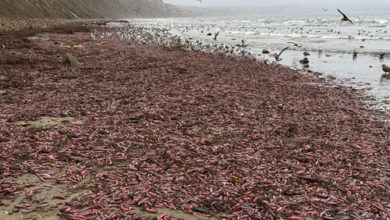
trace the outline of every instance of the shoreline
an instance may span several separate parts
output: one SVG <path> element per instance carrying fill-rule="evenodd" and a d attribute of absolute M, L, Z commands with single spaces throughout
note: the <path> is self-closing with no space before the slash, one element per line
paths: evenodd
<path fill-rule="evenodd" d="M 358 218 L 389 217 L 389 173 L 386 168 L 389 160 L 389 126 L 379 120 L 381 114 L 365 107 L 358 97 L 362 92 L 340 86 L 333 88 L 315 86 L 322 80 L 279 65 L 270 66 L 240 57 L 231 57 L 180 50 L 175 46 L 165 49 L 123 41 L 113 30 L 96 27 L 97 33 L 94 40 L 91 36 L 95 27 L 71 24 L 67 27 L 29 33 L 22 30 L 17 35 L 2 33 L 0 40 L 8 39 L 12 46 L 0 51 L 0 99 L 0 147 L 1 195 L 10 203 L 0 206 L 2 213 L 8 211 L 7 218 L 21 219 L 27 217 L 55 218 L 58 213 L 61 219 L 106 216 L 121 218 L 146 218 L 145 213 L 155 213 L 161 208 L 176 209 L 188 215 L 195 214 L 210 218 L 233 219 L 238 217 L 259 218 L 312 218 L 341 217 Z M 63 63 L 67 52 L 78 62 Z M 157 214 L 162 219 L 169 219 L 165 209 Z M 51 189 L 50 198 L 44 196 L 45 188 Z M 133 206 L 143 211 L 136 215 Z"/>
<path fill-rule="evenodd" d="M 286 32 L 289 27 L 278 27 L 278 31 L 275 32 L 275 36 L 282 35 L 288 39 L 278 40 L 271 36 L 274 30 L 268 33 L 266 25 L 261 23 L 255 23 L 250 26 L 245 28 L 245 22 L 242 23 L 242 28 L 236 25 L 240 25 L 239 18 L 235 19 L 221 19 L 220 24 L 215 17 L 211 21 L 199 19 L 179 18 L 177 19 L 164 19 L 157 22 L 147 19 L 135 20 L 134 25 L 143 26 L 150 30 L 152 28 L 164 28 L 173 35 L 183 38 L 192 44 L 196 41 L 200 41 L 204 45 L 213 44 L 215 47 L 226 46 L 229 51 L 232 46 L 238 44 L 245 32 L 247 44 L 246 50 L 250 56 L 260 60 L 267 60 L 267 62 L 272 62 L 274 52 L 279 53 L 283 48 L 290 47 L 282 54 L 281 59 L 278 63 L 297 69 L 320 72 L 327 76 L 336 77 L 341 84 L 359 89 L 366 89 L 368 95 L 374 96 L 378 101 L 376 108 L 386 111 L 389 107 L 389 96 L 390 88 L 386 79 L 382 79 L 384 74 L 382 70 L 381 65 L 386 63 L 388 56 L 387 46 L 383 49 L 372 49 L 373 45 L 379 43 L 374 43 L 363 34 L 355 35 L 351 32 L 352 36 L 364 39 L 358 41 L 344 40 L 349 46 L 340 51 L 338 47 L 328 47 L 332 42 L 336 45 L 340 44 L 341 39 L 333 41 L 323 41 L 323 45 L 319 43 L 313 43 L 312 40 L 291 38 Z M 314 30 L 304 25 L 298 25 L 293 29 L 302 31 L 314 32 Z M 213 39 L 213 30 L 221 30 L 217 40 Z M 313 34 L 311 37 L 320 41 L 324 35 L 323 34 Z M 309 62 L 306 67 L 299 62 L 302 58 L 307 58 Z M 367 55 L 364 51 L 371 51 L 373 54 Z M 279 22 L 273 21 L 275 25 L 279 25 Z M 220 25 L 227 23 L 226 28 Z M 335 31 L 332 29 L 328 29 L 330 33 Z M 353 49 L 354 45 L 361 48 Z M 269 54 L 262 53 L 265 49 Z M 270 40 L 264 37 L 269 36 Z M 377 33 L 382 30 L 376 30 Z"/>
<path fill-rule="evenodd" d="M 165 28 L 147 27 L 134 23 L 138 20 L 151 20 L 151 18 L 136 18 L 132 19 L 124 19 L 120 21 L 111 20 L 102 25 L 103 28 L 107 28 L 119 30 L 119 36 L 121 40 L 130 41 L 132 45 L 142 44 L 170 50 L 178 50 L 193 51 L 208 54 L 220 55 L 230 57 L 237 57 L 254 60 L 258 62 L 271 62 L 266 65 L 280 65 L 302 74 L 317 78 L 321 81 L 318 85 L 323 86 L 328 86 L 337 87 L 341 86 L 350 89 L 356 89 L 364 93 L 358 97 L 371 109 L 380 113 L 384 121 L 389 122 L 390 113 L 388 113 L 390 100 L 383 94 L 379 95 L 378 92 L 371 93 L 370 91 L 377 90 L 370 82 L 354 81 L 355 77 L 349 78 L 339 76 L 335 77 L 336 73 L 327 73 L 313 70 L 312 68 L 307 68 L 297 62 L 293 65 L 287 64 L 283 59 L 280 61 L 271 61 L 273 54 L 271 53 L 269 57 L 265 59 L 256 57 L 252 47 L 243 46 L 235 45 L 236 50 L 234 54 L 226 53 L 225 49 L 218 46 L 219 42 L 212 43 L 208 45 L 204 41 L 203 44 L 194 44 L 195 39 L 188 38 L 170 33 L 170 30 Z M 296 48 L 292 48 L 296 57 L 300 56 L 296 52 L 301 50 Z M 131 33 L 127 32 L 127 28 L 137 30 Z M 350 53 L 340 52 L 344 55 Z M 198 39 L 195 42 L 203 42 Z M 319 54 L 325 55 L 325 51 Z M 332 53 L 336 53 L 333 51 L 326 51 Z M 289 54 L 289 51 L 284 52 Z"/>

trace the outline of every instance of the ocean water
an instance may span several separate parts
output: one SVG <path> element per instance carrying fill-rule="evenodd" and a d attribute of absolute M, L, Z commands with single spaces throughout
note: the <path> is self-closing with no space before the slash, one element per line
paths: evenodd
<path fill-rule="evenodd" d="M 248 51 L 257 59 L 275 61 L 272 55 L 261 53 L 265 49 L 269 50 L 270 54 L 279 53 L 282 48 L 289 47 L 281 56 L 280 64 L 305 71 L 309 70 L 322 73 L 326 76 L 336 77 L 336 83 L 366 90 L 368 96 L 373 96 L 377 101 L 375 107 L 387 110 L 390 106 L 390 80 L 383 78 L 382 64 L 390 65 L 390 11 L 389 14 L 372 15 L 368 14 L 354 14 L 349 16 L 354 23 L 340 22 L 340 14 L 322 15 L 294 15 L 274 16 L 270 15 L 264 16 L 204 17 L 182 18 L 146 19 L 130 20 L 131 24 L 145 27 L 166 29 L 171 35 L 190 41 L 203 42 L 204 44 L 233 45 L 239 46 L 244 42 L 247 47 L 241 48 Z M 304 58 L 303 51 L 308 52 L 309 68 L 304 68 L 299 61 Z M 218 39 L 214 41 L 214 35 L 219 31 Z M 383 58 L 379 58 L 381 53 L 385 54 Z"/>

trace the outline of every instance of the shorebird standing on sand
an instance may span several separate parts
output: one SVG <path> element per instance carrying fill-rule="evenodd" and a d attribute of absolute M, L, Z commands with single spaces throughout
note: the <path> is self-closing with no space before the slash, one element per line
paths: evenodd
<path fill-rule="evenodd" d="M 341 10 L 337 9 L 337 11 L 344 17 L 340 20 L 343 21 L 344 22 L 345 21 L 349 21 L 352 25 L 353 23 Z"/>
<path fill-rule="evenodd" d="M 242 42 L 241 47 L 247 47 L 248 45 L 246 43 L 245 39 L 242 39 L 241 42 Z"/>
<path fill-rule="evenodd" d="M 353 59 L 356 59 L 358 54 L 358 52 L 357 51 L 353 51 L 352 55 L 353 53 Z"/>
<path fill-rule="evenodd" d="M 270 62 L 268 54 L 265 54 L 264 61 L 263 60 L 264 64 L 269 65 L 271 64 L 271 60 Z"/>
<path fill-rule="evenodd" d="M 382 81 L 383 80 L 390 80 L 390 67 L 385 64 L 382 65 L 382 69 L 385 73 L 381 76 L 381 83 Z"/>
<path fill-rule="evenodd" d="M 390 73 L 390 66 L 388 66 L 385 64 L 382 65 L 382 70 L 386 73 Z"/>

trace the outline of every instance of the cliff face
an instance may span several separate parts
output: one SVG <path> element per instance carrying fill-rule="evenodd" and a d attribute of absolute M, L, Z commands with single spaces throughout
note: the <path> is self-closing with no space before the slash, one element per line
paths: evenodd
<path fill-rule="evenodd" d="M 0 17 L 15 18 L 119 18 L 142 17 L 157 17 L 173 15 L 179 15 L 179 11 L 174 7 L 163 3 L 162 0 L 0 0 Z"/>

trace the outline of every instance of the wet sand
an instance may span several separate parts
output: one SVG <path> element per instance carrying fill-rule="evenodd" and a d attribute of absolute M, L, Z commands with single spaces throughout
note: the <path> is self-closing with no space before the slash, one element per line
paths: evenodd
<path fill-rule="evenodd" d="M 338 86 L 318 76 L 305 74 L 279 65 L 267 66 L 255 61 L 242 58 L 200 53 L 171 48 L 163 49 L 145 45 L 134 45 L 127 41 L 121 41 L 115 31 L 108 37 L 109 29 L 74 24 L 59 28 L 41 30 L 31 29 L 14 32 L 1 32 L 0 41 L 10 45 L 0 51 L 0 174 L 1 216 L 11 219 L 47 218 L 74 219 L 118 218 L 141 219 L 157 217 L 161 219 L 180 218 L 188 219 L 188 215 L 198 215 L 200 219 L 235 219 L 239 217 L 251 219 L 296 219 L 341 218 L 345 219 L 390 217 L 389 126 L 383 122 L 383 114 L 367 108 L 362 99 L 362 91 Z M 66 54 L 71 54 L 80 64 L 73 66 L 64 62 Z M 34 191 L 31 187 L 52 189 L 42 197 L 42 190 Z M 90 34 L 96 29 L 98 33 L 95 41 Z M 43 119 L 50 119 L 47 126 L 41 126 Z"/>
<path fill-rule="evenodd" d="M 389 80 L 382 77 L 382 64 L 387 64 L 390 50 L 388 22 L 387 17 L 378 14 L 371 16 L 363 15 L 355 25 L 340 23 L 338 16 L 326 15 L 322 12 L 315 15 L 304 15 L 300 16 L 288 13 L 282 16 L 276 15 L 217 17 L 203 18 L 199 17 L 187 18 L 148 19 L 129 20 L 132 24 L 149 28 L 157 28 L 164 29 L 173 35 L 178 36 L 190 44 L 197 46 L 199 41 L 206 46 L 201 51 L 208 51 L 210 47 L 217 49 L 222 53 L 231 51 L 231 47 L 235 45 L 234 53 L 241 53 L 243 49 L 248 56 L 269 62 L 275 62 L 274 53 L 278 54 L 283 48 L 289 47 L 281 56 L 277 63 L 304 71 L 311 71 L 320 72 L 327 76 L 336 77 L 339 82 L 346 86 L 351 86 L 358 89 L 365 89 L 368 96 L 372 96 L 377 101 L 369 103 L 375 108 L 388 111 L 390 98 Z M 309 60 L 308 65 L 302 65 L 299 61 L 304 58 L 304 52 L 311 53 L 305 57 Z M 270 54 L 263 54 L 262 50 L 268 50 Z M 214 34 L 219 32 L 217 40 L 214 39 Z M 240 47 L 244 38 L 246 46 Z"/>

